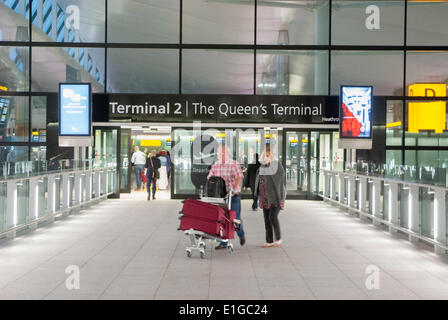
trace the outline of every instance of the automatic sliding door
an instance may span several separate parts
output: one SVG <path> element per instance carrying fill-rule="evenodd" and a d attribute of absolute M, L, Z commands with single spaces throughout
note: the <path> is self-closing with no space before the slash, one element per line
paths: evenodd
<path fill-rule="evenodd" d="M 286 137 L 285 170 L 286 174 L 287 194 L 292 195 L 307 196 L 308 192 L 308 161 L 309 143 L 308 132 L 293 131 L 295 132 L 288 131 L 290 132 L 286 132 Z"/>

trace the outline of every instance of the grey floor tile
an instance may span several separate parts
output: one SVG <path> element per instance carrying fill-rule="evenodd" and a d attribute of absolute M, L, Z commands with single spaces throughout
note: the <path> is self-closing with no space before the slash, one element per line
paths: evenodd
<path fill-rule="evenodd" d="M 381 230 L 352 216 L 348 216 L 323 202 L 289 201 L 280 218 L 284 242 L 280 248 L 260 248 L 265 241 L 263 219 L 259 212 L 251 212 L 249 201 L 243 201 L 243 215 L 248 244 L 241 248 L 237 238 L 233 241 L 235 249 L 233 253 L 213 250 L 215 243 L 208 243 L 205 260 L 195 256 L 190 259 L 186 257 L 185 247 L 189 245 L 189 238 L 176 230 L 179 223 L 175 214 L 181 206 L 178 200 L 154 201 L 150 206 L 142 197 L 141 201 L 134 199 L 109 200 L 80 214 L 69 218 L 0 246 L 0 299 L 108 299 L 112 300 L 179 299 L 212 299 L 227 300 L 272 299 L 286 300 L 317 299 L 448 299 L 448 257 L 439 257 L 422 245 L 417 246 Z M 78 265 L 81 269 L 81 289 L 69 291 L 65 286 L 65 268 L 69 265 Z M 367 266 L 372 264 L 380 268 L 380 290 L 368 290 L 365 285 Z"/>

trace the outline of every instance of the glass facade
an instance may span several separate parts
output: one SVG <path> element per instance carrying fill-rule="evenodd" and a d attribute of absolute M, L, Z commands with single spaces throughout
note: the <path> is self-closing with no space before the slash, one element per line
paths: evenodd
<path fill-rule="evenodd" d="M 0 120 L 0 146 L 26 151 L 25 160 L 41 158 L 46 149 L 46 112 L 47 94 L 57 92 L 59 82 L 91 82 L 94 93 L 291 95 L 338 95 L 340 84 L 373 85 L 375 96 L 387 96 L 386 129 L 386 163 L 409 163 L 413 152 L 422 147 L 440 154 L 448 150 L 448 137 L 445 131 L 437 133 L 433 131 L 408 132 L 408 87 L 416 83 L 447 83 L 448 60 L 447 31 L 448 1 L 439 1 L 275 0 L 245 0 L 223 1 L 188 0 L 143 1 L 121 0 L 88 1 L 84 0 L 0 0 L 0 94 L 2 101 Z M 343 158 L 340 151 L 334 150 L 333 160 Z"/>

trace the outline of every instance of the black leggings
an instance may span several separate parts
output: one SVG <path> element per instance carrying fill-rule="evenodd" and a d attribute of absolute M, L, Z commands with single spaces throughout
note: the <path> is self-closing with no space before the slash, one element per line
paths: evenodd
<path fill-rule="evenodd" d="M 281 239 L 281 235 L 280 226 L 279 222 L 278 217 L 280 211 L 280 207 L 271 206 L 271 208 L 269 209 L 263 209 L 265 225 L 266 233 L 266 242 L 269 243 L 273 243 L 274 241 L 273 235 L 275 234 L 275 240 L 277 241 Z"/>

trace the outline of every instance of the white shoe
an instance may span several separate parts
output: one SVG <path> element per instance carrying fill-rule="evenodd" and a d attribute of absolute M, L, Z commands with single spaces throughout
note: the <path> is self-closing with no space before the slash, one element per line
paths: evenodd
<path fill-rule="evenodd" d="M 273 247 L 275 243 L 266 243 L 261 247 L 264 248 Z"/>
<path fill-rule="evenodd" d="M 281 238 L 280 240 L 274 242 L 273 246 L 276 247 L 280 246 L 282 243 L 283 242 Z"/>

